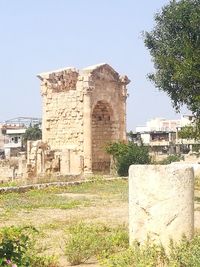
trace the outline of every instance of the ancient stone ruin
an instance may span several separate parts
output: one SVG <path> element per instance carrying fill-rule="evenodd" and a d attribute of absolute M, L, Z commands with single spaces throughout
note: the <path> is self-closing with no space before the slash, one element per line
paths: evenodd
<path fill-rule="evenodd" d="M 96 172 L 100 172 L 109 173 L 111 160 L 109 155 L 105 151 L 105 146 L 112 141 L 126 141 L 126 106 L 127 90 L 126 85 L 130 82 L 127 76 L 120 76 L 112 67 L 107 64 L 99 64 L 80 70 L 73 68 L 68 68 L 40 74 L 37 76 L 41 81 L 41 90 L 43 105 L 43 115 L 42 128 L 43 136 L 42 141 L 32 142 L 28 142 L 28 152 L 27 156 L 29 169 L 29 173 L 33 175 L 37 175 L 50 172 L 58 172 L 63 175 L 75 175 L 83 173 L 88 174 Z"/>
<path fill-rule="evenodd" d="M 130 243 L 132 243 L 136 240 L 141 243 L 145 243 L 148 238 L 155 243 L 162 244 L 167 249 L 171 239 L 177 242 L 181 240 L 184 234 L 189 239 L 193 238 L 194 230 L 194 172 L 192 167 L 176 164 L 178 165 L 132 165 L 129 170 L 129 229 Z"/>

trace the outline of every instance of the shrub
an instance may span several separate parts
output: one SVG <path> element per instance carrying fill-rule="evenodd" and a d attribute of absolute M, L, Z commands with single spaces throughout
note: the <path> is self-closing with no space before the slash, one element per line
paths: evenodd
<path fill-rule="evenodd" d="M 172 241 L 171 242 L 170 247 L 169 266 L 171 267 L 175 266 L 180 267 L 178 266 L 189 267 L 199 267 L 200 265 L 200 236 L 196 236 L 190 241 L 188 241 L 186 237 L 183 238 L 181 243 L 179 244 L 177 244 Z"/>
<path fill-rule="evenodd" d="M 36 231 L 32 228 L 25 228 L 9 227 L 7 228 L 3 228 L 0 233 L 0 257 L 2 262 L 2 266 L 7 266 L 9 262 L 11 262 L 17 264 L 17 266 L 27 266 L 28 260 L 29 262 L 27 255 L 27 250 L 32 246 L 31 241 L 29 236 L 32 235 L 33 231 Z"/>
<path fill-rule="evenodd" d="M 83 223 L 79 223 L 72 226 L 68 229 L 69 231 L 69 239 L 66 244 L 65 251 L 68 261 L 73 265 L 77 265 L 88 260 L 91 256 L 95 255 L 98 249 L 98 237 L 96 229 L 92 226 L 87 226 Z"/>
<path fill-rule="evenodd" d="M 32 255 L 32 257 L 30 259 L 30 263 L 29 263 L 30 265 L 28 266 L 35 267 L 59 267 L 57 260 L 54 256 L 38 256 Z"/>
<path fill-rule="evenodd" d="M 200 236 L 196 236 L 189 242 L 184 236 L 180 243 L 175 243 L 171 241 L 168 253 L 165 252 L 162 246 L 156 245 L 152 243 L 148 240 L 145 245 L 140 245 L 136 243 L 128 249 L 122 252 L 111 255 L 109 258 L 102 260 L 102 265 L 106 267 L 167 267 L 200 267 Z"/>
<path fill-rule="evenodd" d="M 100 230 L 99 241 L 99 248 L 98 252 L 96 256 L 100 259 L 102 258 L 106 258 L 110 255 L 114 253 L 119 252 L 129 247 L 129 239 L 127 229 L 123 226 L 119 226 L 115 228 L 109 228 L 104 226 L 104 227 L 101 232 Z"/>
<path fill-rule="evenodd" d="M 69 237 L 67 243 L 66 241 L 65 253 L 69 262 L 73 265 L 77 265 L 86 261 L 91 257 L 96 256 L 97 258 L 106 257 L 112 253 L 119 251 L 123 248 L 128 246 L 128 235 L 126 229 L 123 227 L 113 228 L 109 228 L 103 225 L 97 225 L 93 224 L 87 225 L 84 223 L 80 222 L 68 228 L 69 233 Z"/>
<path fill-rule="evenodd" d="M 139 146 L 131 142 L 127 144 L 120 142 L 114 142 L 116 143 L 112 143 L 106 147 L 106 151 L 113 156 L 116 165 L 117 171 L 120 176 L 127 176 L 128 174 L 128 170 L 130 165 L 135 164 L 149 164 L 150 162 L 150 158 L 149 154 L 148 147 L 143 146 Z"/>
<path fill-rule="evenodd" d="M 102 262 L 102 265 L 108 267 L 150 267 L 163 266 L 166 257 L 165 254 L 163 247 L 153 244 L 148 240 L 144 246 L 141 246 L 136 242 L 128 249 L 120 253 L 111 255 L 108 259 L 104 259 Z"/>
<path fill-rule="evenodd" d="M 27 267 L 25 266 L 32 267 L 54 267 L 58 266 L 55 258 L 50 256 L 38 256 L 39 249 L 36 249 L 35 237 L 38 232 L 35 228 L 31 227 L 6 227 L 1 229 L 0 234 L 0 267 L 8 266 Z"/>

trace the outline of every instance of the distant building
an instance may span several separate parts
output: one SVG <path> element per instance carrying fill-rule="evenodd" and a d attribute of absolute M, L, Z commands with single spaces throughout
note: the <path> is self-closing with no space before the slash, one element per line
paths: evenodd
<path fill-rule="evenodd" d="M 42 120 L 41 118 L 29 117 L 15 117 L 17 118 L 13 118 L 5 121 L 4 124 L 8 126 L 9 126 L 13 127 L 11 126 L 22 127 L 27 128 L 31 126 L 37 125 L 41 126 Z"/>
<path fill-rule="evenodd" d="M 11 119 L 6 121 L 0 125 L 0 157 L 4 157 L 8 158 L 12 156 L 17 156 L 18 153 L 23 150 L 23 145 L 22 138 L 23 140 L 23 135 L 26 131 L 26 130 L 29 126 L 40 125 L 41 127 L 41 120 L 40 118 L 26 117 L 16 117 L 18 118 Z"/>
<path fill-rule="evenodd" d="M 171 120 L 163 118 L 155 118 L 149 121 L 147 121 L 146 126 L 140 126 L 136 127 L 136 132 L 159 131 L 167 132 L 166 131 L 172 132 L 176 132 L 177 130 L 177 128 L 181 128 L 187 125 L 192 125 L 190 124 L 194 121 L 194 117 L 191 115 L 183 115 L 182 114 L 181 119 L 173 120 Z"/>
<path fill-rule="evenodd" d="M 8 158 L 11 156 L 17 156 L 18 152 L 20 152 L 23 148 L 23 142 L 22 144 L 23 135 L 26 131 L 26 128 L 15 128 L 11 129 L 6 129 L 6 133 L 7 141 L 4 145 L 4 147 L 5 157 Z"/>
<path fill-rule="evenodd" d="M 198 142 L 193 139 L 187 140 L 178 138 L 178 131 L 180 131 L 182 127 L 190 125 L 194 122 L 194 117 L 191 115 L 182 115 L 180 119 L 174 120 L 170 120 L 163 118 L 155 118 L 147 122 L 145 126 L 140 126 L 136 127 L 136 131 L 135 135 L 136 137 L 137 143 L 142 143 L 146 145 L 150 146 L 150 150 L 155 153 L 162 154 L 186 153 L 193 148 L 191 147 Z"/>

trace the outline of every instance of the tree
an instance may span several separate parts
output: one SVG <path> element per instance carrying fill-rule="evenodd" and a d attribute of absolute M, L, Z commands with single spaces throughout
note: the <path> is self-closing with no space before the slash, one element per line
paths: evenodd
<path fill-rule="evenodd" d="M 127 132 L 128 141 L 129 140 L 132 142 L 134 142 L 135 138 L 136 138 L 134 133 L 132 132 L 134 131 L 129 131 L 131 132 Z"/>
<path fill-rule="evenodd" d="M 195 128 L 193 126 L 189 125 L 190 126 L 184 126 L 178 133 L 179 138 L 184 139 L 192 139 L 196 137 L 196 135 Z"/>
<path fill-rule="evenodd" d="M 25 143 L 29 140 L 40 140 L 42 137 L 42 132 L 40 128 L 39 129 L 39 125 L 33 125 L 35 126 L 31 126 L 28 128 L 27 129 L 24 135 L 23 136 L 23 140 Z"/>
<path fill-rule="evenodd" d="M 130 165 L 135 164 L 148 164 L 150 163 L 150 159 L 148 147 L 140 146 L 137 145 L 131 142 L 127 144 L 120 142 L 116 142 L 109 145 L 108 145 L 106 149 L 107 153 L 108 153 L 113 156 L 116 166 L 117 171 L 120 176 L 127 176 L 128 174 L 128 170 Z"/>
<path fill-rule="evenodd" d="M 150 80 L 154 82 L 155 86 L 162 91 L 166 92 L 171 99 L 174 106 L 178 112 L 180 108 L 184 103 L 192 112 L 196 118 L 196 123 L 199 124 L 200 118 L 200 0 L 171 0 L 170 3 L 162 8 L 161 12 L 155 15 L 155 20 L 156 24 L 154 28 L 151 32 L 146 32 L 144 36 L 145 40 L 144 41 L 147 48 L 148 48 L 153 59 L 155 69 L 155 73 L 148 75 Z"/>

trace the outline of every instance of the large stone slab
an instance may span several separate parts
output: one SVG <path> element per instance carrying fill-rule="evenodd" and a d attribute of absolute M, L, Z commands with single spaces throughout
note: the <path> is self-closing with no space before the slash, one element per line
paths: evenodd
<path fill-rule="evenodd" d="M 132 165 L 129 170 L 129 223 L 130 243 L 136 240 L 142 244 L 148 237 L 157 243 L 161 243 L 166 247 L 168 246 L 170 237 L 177 242 L 181 239 L 183 234 L 187 236 L 189 239 L 192 238 L 194 231 L 194 173 L 193 168 L 185 166 L 175 165 Z"/>

